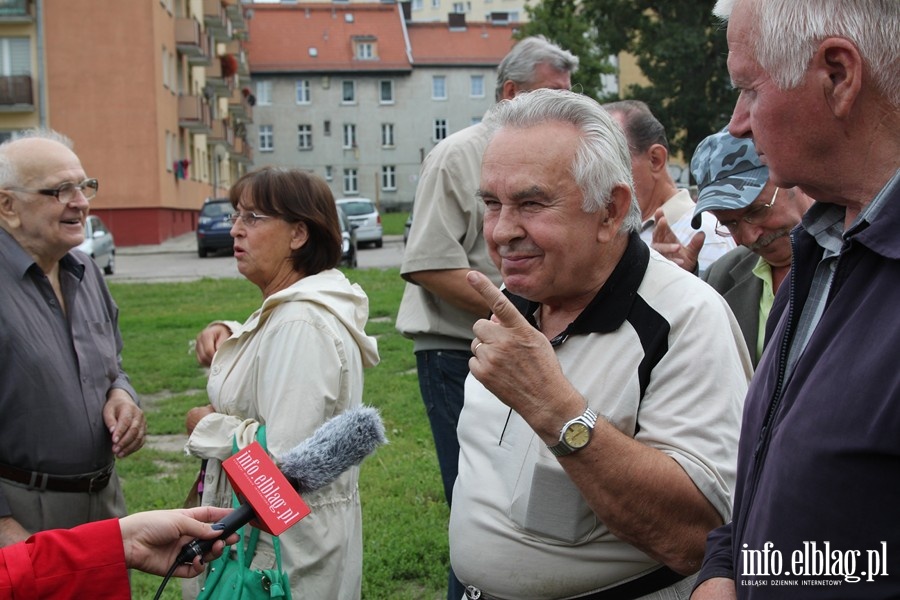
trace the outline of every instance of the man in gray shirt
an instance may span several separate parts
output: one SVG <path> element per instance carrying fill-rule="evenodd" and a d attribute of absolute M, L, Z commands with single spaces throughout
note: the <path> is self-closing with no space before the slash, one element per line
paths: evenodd
<path fill-rule="evenodd" d="M 0 547 L 15 543 L 40 530 L 72 527 L 86 522 L 126 515 L 125 504 L 114 466 L 116 457 L 128 456 L 143 445 L 147 425 L 135 392 L 121 366 L 122 342 L 117 323 L 118 311 L 98 268 L 86 254 L 71 250 L 81 243 L 90 200 L 97 193 L 98 180 L 88 178 L 68 139 L 52 131 L 29 131 L 21 138 L 0 144 L 0 307 L 0 453 Z"/>

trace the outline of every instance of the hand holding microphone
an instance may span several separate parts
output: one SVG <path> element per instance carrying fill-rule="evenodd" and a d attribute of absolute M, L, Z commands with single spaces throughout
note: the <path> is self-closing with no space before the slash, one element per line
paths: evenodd
<path fill-rule="evenodd" d="M 278 467 L 289 483 L 300 495 L 313 492 L 331 483 L 352 466 L 358 465 L 379 446 L 387 442 L 382 421 L 377 410 L 370 407 L 358 407 L 341 414 L 324 423 L 308 438 L 276 460 Z M 244 502 L 240 507 L 211 527 L 223 531 L 219 538 L 208 540 L 196 539 L 184 546 L 178 557 L 178 564 L 189 563 L 197 556 L 206 555 L 217 539 L 225 539 L 256 516 L 257 512 L 251 502 Z"/>

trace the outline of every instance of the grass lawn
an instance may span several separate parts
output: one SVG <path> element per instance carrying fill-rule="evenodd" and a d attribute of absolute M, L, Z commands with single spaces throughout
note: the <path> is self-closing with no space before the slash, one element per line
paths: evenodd
<path fill-rule="evenodd" d="M 403 288 L 398 269 L 347 271 L 349 278 L 362 286 L 370 297 L 370 319 L 367 331 L 378 338 L 382 364 L 366 371 L 364 403 L 380 409 L 390 443 L 363 462 L 360 481 L 364 529 L 363 599 L 438 599 L 444 597 L 448 559 L 446 532 L 447 514 L 431 434 L 419 394 L 411 341 L 400 336 L 393 327 Z M 190 407 L 206 403 L 205 374 L 189 349 L 196 332 L 216 317 L 243 320 L 262 302 L 258 289 L 244 279 L 226 280 L 205 279 L 197 282 L 143 284 L 110 282 L 110 288 L 121 310 L 120 325 L 125 344 L 123 363 L 144 403 L 151 436 L 184 434 L 184 415 Z M 147 447 L 118 463 L 130 512 L 180 506 L 196 474 L 199 461 L 180 452 L 176 446 Z M 152 598 L 162 578 L 135 572 L 132 577 L 134 598 Z M 180 583 L 172 580 L 163 597 L 172 600 L 180 598 Z M 390 225 L 402 227 L 406 213 L 395 213 Z"/>

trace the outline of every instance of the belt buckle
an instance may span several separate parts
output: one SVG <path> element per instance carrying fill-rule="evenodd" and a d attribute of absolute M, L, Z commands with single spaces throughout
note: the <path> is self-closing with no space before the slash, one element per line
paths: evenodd
<path fill-rule="evenodd" d="M 465 588 L 465 597 L 469 600 L 480 600 L 482 596 L 482 593 L 480 589 L 476 587 L 468 584 Z"/>
<path fill-rule="evenodd" d="M 87 492 L 90 493 L 104 489 L 109 480 L 111 473 L 110 471 L 103 471 L 91 477 L 88 482 L 88 488 Z"/>

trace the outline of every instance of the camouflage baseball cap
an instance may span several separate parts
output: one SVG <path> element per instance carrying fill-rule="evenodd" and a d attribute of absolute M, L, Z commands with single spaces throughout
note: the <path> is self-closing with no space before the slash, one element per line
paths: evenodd
<path fill-rule="evenodd" d="M 698 146 L 691 161 L 691 172 L 698 186 L 699 192 L 692 221 L 692 227 L 699 230 L 701 222 L 701 212 L 710 210 L 734 210 L 749 206 L 758 196 L 767 182 L 769 174 L 768 167 L 762 165 L 752 141 L 744 138 L 736 138 L 729 134 L 727 128 L 704 139 Z"/>

